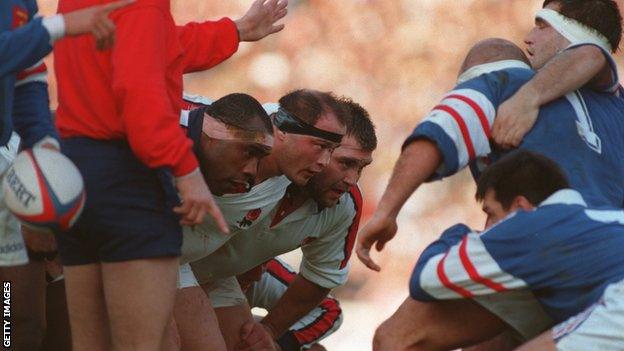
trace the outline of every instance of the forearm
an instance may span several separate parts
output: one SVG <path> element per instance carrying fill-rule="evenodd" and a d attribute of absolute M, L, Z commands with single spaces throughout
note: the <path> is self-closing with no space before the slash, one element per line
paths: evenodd
<path fill-rule="evenodd" d="M 278 338 L 294 324 L 319 305 L 330 291 L 307 280 L 300 273 L 290 285 L 284 294 L 273 308 L 269 312 L 267 316 L 261 322 L 268 326 L 274 334 L 274 338 Z"/>
<path fill-rule="evenodd" d="M 566 50 L 557 55 L 538 72 L 533 79 L 523 86 L 520 91 L 532 97 L 533 104 L 536 106 L 541 106 L 599 79 L 602 75 L 600 74 L 607 65 L 606 59 L 600 49 L 592 45 L 586 45 L 571 49 Z"/>
<path fill-rule="evenodd" d="M 395 166 L 392 176 L 379 204 L 377 210 L 378 212 L 382 212 L 392 217 L 396 217 L 404 204 L 414 191 L 433 174 L 442 161 L 442 156 L 434 143 L 423 139 L 414 141 L 405 148 Z"/>

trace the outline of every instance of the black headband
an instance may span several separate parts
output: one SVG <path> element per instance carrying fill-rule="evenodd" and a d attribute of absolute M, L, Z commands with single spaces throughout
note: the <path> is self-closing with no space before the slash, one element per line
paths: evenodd
<path fill-rule="evenodd" d="M 338 144 L 342 142 L 343 135 L 319 129 L 304 122 L 280 107 L 273 119 L 273 124 L 282 131 L 294 134 L 307 135 L 321 138 Z"/>

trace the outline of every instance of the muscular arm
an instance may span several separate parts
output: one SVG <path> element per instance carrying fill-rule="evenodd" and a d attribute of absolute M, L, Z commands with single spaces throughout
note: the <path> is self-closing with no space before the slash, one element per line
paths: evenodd
<path fill-rule="evenodd" d="M 546 64 L 535 76 L 518 91 L 519 95 L 525 94 L 531 96 L 535 105 L 540 106 L 550 102 L 570 92 L 588 84 L 592 86 L 600 86 L 609 85 L 609 68 L 606 58 L 602 52 L 598 47 L 591 45 L 585 45 L 572 49 L 563 51 Z"/>
<path fill-rule="evenodd" d="M 391 178 L 374 215 L 360 233 L 356 248 L 356 252 L 360 260 L 368 267 L 379 272 L 380 268 L 370 257 L 370 250 L 374 243 L 378 251 L 384 247 L 385 243 L 392 239 L 397 232 L 396 218 L 402 207 L 415 190 L 433 174 L 442 161 L 442 155 L 434 143 L 424 138 L 413 142 L 405 148 L 396 164 Z"/>
<path fill-rule="evenodd" d="M 391 178 L 387 187 L 378 206 L 377 211 L 392 217 L 396 217 L 407 200 L 419 186 L 429 178 L 442 161 L 442 157 L 437 147 L 433 142 L 424 139 L 415 141 L 408 145 L 403 151 L 393 171 Z"/>
<path fill-rule="evenodd" d="M 390 318 L 380 325 L 376 331 L 373 342 L 373 350 L 377 351 L 386 350 L 453 350 L 478 343 L 492 338 L 506 329 L 505 323 L 497 317 L 469 299 L 465 299 L 427 303 L 419 302 L 408 297 L 395 313 Z"/>
<path fill-rule="evenodd" d="M 322 287 L 307 280 L 300 273 L 290 285 L 284 294 L 274 307 L 262 321 L 273 333 L 275 339 L 279 338 L 285 332 L 295 323 L 319 305 L 329 292 L 329 289 Z"/>
<path fill-rule="evenodd" d="M 497 144 L 509 147 L 517 147 L 536 121 L 541 106 L 567 94 L 588 84 L 594 88 L 609 86 L 616 82 L 611 82 L 611 69 L 603 52 L 594 45 L 584 45 L 563 51 L 546 64 L 534 77 L 521 88 L 509 99 L 500 106 L 497 112 L 497 116 L 492 129 L 492 135 Z"/>

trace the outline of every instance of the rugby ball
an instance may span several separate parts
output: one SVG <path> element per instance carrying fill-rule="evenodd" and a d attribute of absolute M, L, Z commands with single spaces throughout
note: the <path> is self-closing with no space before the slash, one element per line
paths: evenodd
<path fill-rule="evenodd" d="M 77 167 L 65 156 L 57 151 L 38 147 L 20 152 L 15 159 L 12 165 L 7 171 L 2 182 L 2 190 L 5 202 L 10 211 L 25 225 L 40 230 L 55 232 L 68 230 L 79 218 L 85 203 L 85 195 L 83 179 Z"/>

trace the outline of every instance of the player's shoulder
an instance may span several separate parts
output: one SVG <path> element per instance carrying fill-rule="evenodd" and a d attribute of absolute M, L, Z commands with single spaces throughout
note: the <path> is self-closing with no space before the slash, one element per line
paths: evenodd
<path fill-rule="evenodd" d="M 351 187 L 348 191 L 344 193 L 335 206 L 330 208 L 326 208 L 321 211 L 320 219 L 324 222 L 325 226 L 331 227 L 342 226 L 350 226 L 354 220 L 359 220 L 362 212 L 363 200 L 362 194 L 360 188 L 356 185 Z"/>

